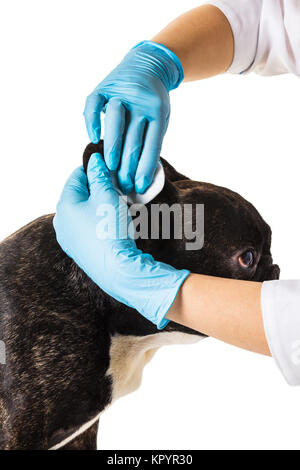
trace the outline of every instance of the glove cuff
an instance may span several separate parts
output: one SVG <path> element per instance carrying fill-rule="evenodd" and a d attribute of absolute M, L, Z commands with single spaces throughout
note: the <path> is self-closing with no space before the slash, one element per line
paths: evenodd
<path fill-rule="evenodd" d="M 160 305 L 156 314 L 156 324 L 158 329 L 161 330 L 165 328 L 170 321 L 166 317 L 166 316 L 174 301 L 177 295 L 179 290 L 186 279 L 190 274 L 190 270 L 178 270 L 175 277 L 173 284 L 170 288 L 168 293 L 162 301 Z"/>
<path fill-rule="evenodd" d="M 182 65 L 177 55 L 168 48 L 162 44 L 158 43 L 149 40 L 145 40 L 140 42 L 131 49 L 142 48 L 144 49 L 146 47 L 150 53 L 156 49 L 156 53 L 155 56 L 162 62 L 168 73 L 167 81 L 168 83 L 166 85 L 169 91 L 177 88 L 184 79 L 184 73 Z"/>

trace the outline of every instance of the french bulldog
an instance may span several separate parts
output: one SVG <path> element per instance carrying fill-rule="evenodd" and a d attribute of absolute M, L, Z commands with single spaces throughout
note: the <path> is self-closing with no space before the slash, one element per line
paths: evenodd
<path fill-rule="evenodd" d="M 134 310 L 116 301 L 100 289 L 61 249 L 56 240 L 53 224 L 53 215 L 47 215 L 39 218 L 10 236 L 0 244 L 0 339 L 5 348 L 5 363 L 0 364 L 0 449 L 11 450 L 61 449 L 68 450 L 96 450 L 99 417 L 105 408 L 118 398 L 138 388 L 145 364 L 149 362 L 158 348 L 164 345 L 178 343 L 192 343 L 204 337 L 202 334 L 171 322 L 161 331 Z M 205 239 L 202 249 L 186 249 L 185 239 L 137 239 L 138 247 L 160 260 L 180 269 L 185 268 L 195 273 L 231 278 L 258 281 L 279 279 L 279 267 L 273 263 L 270 251 L 271 230 L 254 207 L 239 195 L 225 188 L 192 180 L 180 174 L 162 158 L 166 181 L 162 191 L 150 204 L 204 204 Z M 93 152 L 103 153 L 103 142 L 96 145 L 89 144 L 84 153 L 84 168 Z"/>

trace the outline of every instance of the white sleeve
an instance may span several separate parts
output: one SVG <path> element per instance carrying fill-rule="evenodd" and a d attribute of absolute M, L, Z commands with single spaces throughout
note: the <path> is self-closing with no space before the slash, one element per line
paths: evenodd
<path fill-rule="evenodd" d="M 300 0 L 216 0 L 205 2 L 219 8 L 227 18 L 231 26 L 234 38 L 234 58 L 228 72 L 235 73 L 244 73 L 252 71 L 262 75 L 276 75 L 284 73 L 291 73 L 300 76 Z"/>
<path fill-rule="evenodd" d="M 293 280 L 289 281 L 283 280 L 275 281 L 265 281 L 262 287 L 261 302 L 265 332 L 271 353 L 276 362 L 287 381 L 291 385 L 300 385 L 300 281 Z"/>

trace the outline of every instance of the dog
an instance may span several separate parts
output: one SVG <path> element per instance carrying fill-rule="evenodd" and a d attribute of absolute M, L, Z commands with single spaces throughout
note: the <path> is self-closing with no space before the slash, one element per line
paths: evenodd
<path fill-rule="evenodd" d="M 97 434 L 99 417 L 105 408 L 120 397 L 137 389 L 140 384 L 144 366 L 149 362 L 158 348 L 166 344 L 192 343 L 206 337 L 200 333 L 171 322 L 161 331 L 134 310 L 116 301 L 101 290 L 59 247 L 53 227 L 53 215 L 47 215 L 39 218 L 10 236 L 0 244 L 0 338 L 5 346 L 6 364 L 0 364 L 0 450 L 34 450 L 38 449 L 91 450 L 97 448 Z M 162 159 L 166 180 L 162 191 L 150 204 L 204 204 L 205 236 L 203 249 L 185 250 L 185 239 L 137 239 L 138 247 L 153 255 L 155 259 L 170 264 L 179 269 L 186 268 L 195 273 L 246 280 L 260 281 L 279 279 L 279 267 L 273 263 L 270 251 L 271 230 L 253 206 L 239 195 L 225 188 L 191 180 L 179 173 L 166 161 Z M 84 153 L 84 168 L 93 152 L 103 153 L 103 142 L 88 145 Z"/>

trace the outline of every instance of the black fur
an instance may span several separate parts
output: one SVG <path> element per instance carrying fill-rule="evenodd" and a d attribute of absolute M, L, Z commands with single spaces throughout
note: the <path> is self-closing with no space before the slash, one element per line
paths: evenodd
<path fill-rule="evenodd" d="M 110 341 L 114 334 L 144 336 L 157 333 L 157 328 L 133 310 L 119 303 L 105 294 L 65 255 L 57 244 L 52 224 L 53 215 L 48 215 L 40 218 L 23 228 L 0 244 L 0 339 L 6 343 L 6 365 L 0 365 L 0 449 L 48 449 L 70 436 L 81 426 L 99 414 L 111 401 L 112 385 L 110 377 L 106 375 L 110 362 Z M 203 203 L 205 207 L 205 244 L 201 251 L 185 251 L 184 246 L 185 240 L 138 240 L 138 246 L 155 257 L 178 268 L 187 268 L 194 272 L 218 276 L 261 281 L 278 278 L 280 269 L 273 264 L 270 252 L 271 231 L 253 206 L 232 191 L 209 184 L 192 181 L 176 172 L 166 161 L 162 160 L 166 175 L 165 187 L 152 203 Z M 92 427 L 65 447 L 72 449 L 96 448 L 97 422 Z M 250 247 L 255 251 L 257 262 L 252 269 L 243 269 L 238 262 L 238 253 Z M 104 150 L 101 143 L 97 145 L 90 144 L 83 155 L 85 168 L 91 153 Z M 164 331 L 180 331 L 199 334 L 171 322 Z"/>

